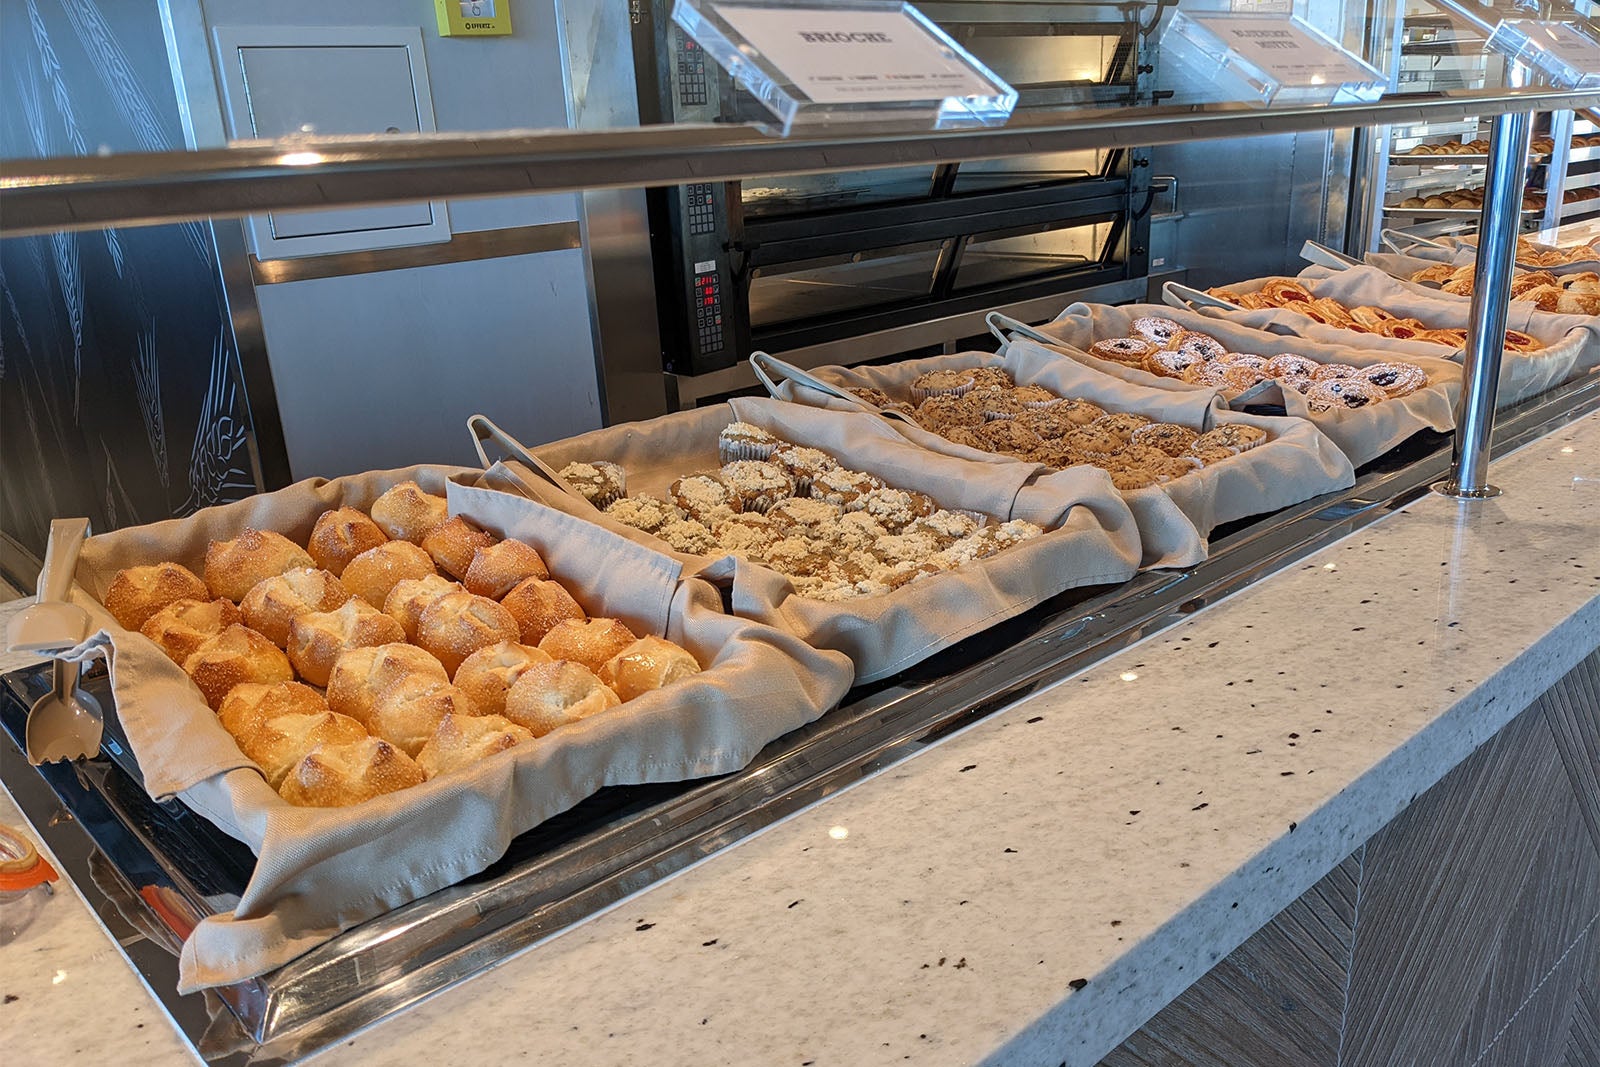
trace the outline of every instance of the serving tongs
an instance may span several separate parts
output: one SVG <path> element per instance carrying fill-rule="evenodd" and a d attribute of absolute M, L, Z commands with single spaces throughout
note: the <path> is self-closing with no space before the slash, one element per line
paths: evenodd
<path fill-rule="evenodd" d="M 95 698 L 78 687 L 79 664 L 56 655 L 80 643 L 88 630 L 89 615 L 81 608 L 68 602 L 78 555 L 88 531 L 88 519 L 53 520 L 44 565 L 39 575 L 36 602 L 13 617 L 7 628 L 7 647 L 10 652 L 40 652 L 53 657 L 53 688 L 32 705 L 25 723 L 24 744 L 29 762 L 36 765 L 61 760 L 77 760 L 98 754 L 103 733 L 103 712 Z"/>

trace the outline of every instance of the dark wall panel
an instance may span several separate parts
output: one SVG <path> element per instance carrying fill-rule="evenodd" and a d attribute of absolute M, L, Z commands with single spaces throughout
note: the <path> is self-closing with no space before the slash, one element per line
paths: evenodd
<path fill-rule="evenodd" d="M 37 556 L 52 517 L 88 515 L 97 531 L 166 518 L 256 491 L 248 406 L 239 384 L 233 339 L 208 224 L 68 233 L 0 240 L 0 530 Z M 156 4 L 101 0 L 0 0 L 0 155 L 10 158 L 183 148 L 183 138 Z"/>

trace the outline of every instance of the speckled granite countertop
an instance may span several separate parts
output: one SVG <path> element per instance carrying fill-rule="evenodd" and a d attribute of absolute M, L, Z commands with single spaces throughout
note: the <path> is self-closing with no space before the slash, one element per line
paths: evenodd
<path fill-rule="evenodd" d="M 1431 496 L 1074 678 L 1030 698 L 499 966 L 319 1055 L 317 1065 L 426 1062 L 441 1053 L 490 1066 L 536 1056 L 548 1063 L 688 1065 L 1091 1064 L 1318 879 L 1600 643 L 1600 419 L 1594 415 L 1495 463 L 1505 497 L 1464 506 Z M 23 1062 L 136 1057 L 155 1066 L 186 1056 L 100 928 L 70 893 L 58 896 L 24 942 L 0 948 L 1 1026 Z M 77 1010 L 97 1021 L 74 1029 Z"/>

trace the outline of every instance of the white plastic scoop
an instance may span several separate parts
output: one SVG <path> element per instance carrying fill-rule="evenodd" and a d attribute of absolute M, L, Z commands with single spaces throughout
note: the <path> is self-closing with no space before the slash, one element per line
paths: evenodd
<path fill-rule="evenodd" d="M 44 562 L 39 578 L 37 602 L 13 617 L 6 631 L 9 651 L 57 652 L 80 643 L 88 629 L 89 617 L 82 609 L 67 602 L 78 555 L 88 530 L 88 519 L 54 520 Z M 103 730 L 102 712 L 95 698 L 77 689 L 78 664 L 55 659 L 52 690 L 32 705 L 25 726 L 25 749 L 32 764 L 93 756 L 98 752 Z"/>

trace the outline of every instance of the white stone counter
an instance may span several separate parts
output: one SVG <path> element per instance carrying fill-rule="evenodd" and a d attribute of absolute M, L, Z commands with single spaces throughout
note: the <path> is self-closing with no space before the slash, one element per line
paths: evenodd
<path fill-rule="evenodd" d="M 319 1055 L 317 1065 L 430 1062 L 443 1053 L 461 1062 L 658 1065 L 1092 1064 L 1315 882 L 1600 643 L 1600 416 L 1592 416 L 1495 463 L 1493 477 L 1507 495 L 1465 506 L 1431 496 L 1091 669 L 988 718 L 932 748 Z M 70 892 L 59 895 L 22 945 L 0 947 L 0 1028 L 28 1064 L 75 1053 L 85 1061 L 181 1062 L 187 1053 L 93 919 Z"/>

